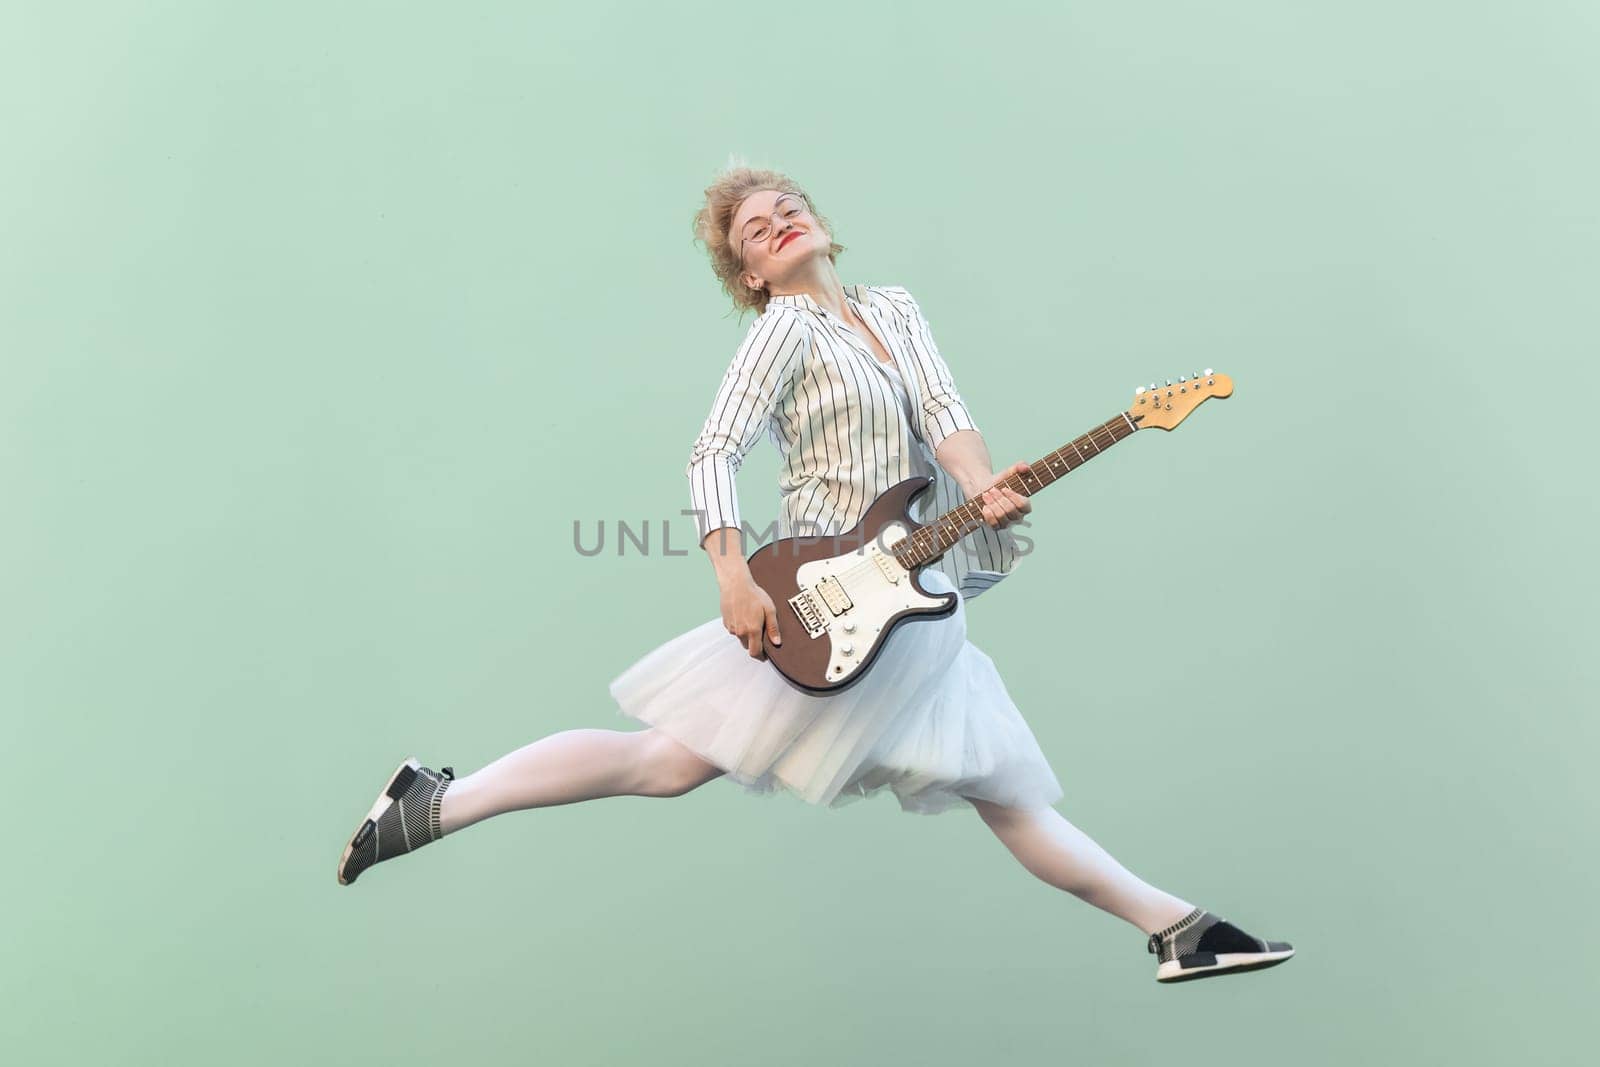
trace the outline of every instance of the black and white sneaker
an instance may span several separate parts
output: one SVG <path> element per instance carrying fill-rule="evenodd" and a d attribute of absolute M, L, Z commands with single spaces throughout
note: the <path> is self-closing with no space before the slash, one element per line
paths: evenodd
<path fill-rule="evenodd" d="M 413 757 L 407 759 L 398 767 L 346 846 L 337 869 L 339 885 L 350 885 L 366 869 L 376 863 L 408 853 L 440 837 L 440 806 L 445 792 L 454 779 L 453 769 L 447 765 L 438 773 L 422 765 Z"/>
<path fill-rule="evenodd" d="M 1156 977 L 1159 982 L 1176 982 L 1266 968 L 1282 963 L 1295 953 L 1288 942 L 1262 940 L 1247 934 L 1232 924 L 1198 907 L 1176 923 L 1149 936 L 1146 950 L 1159 958 Z"/>

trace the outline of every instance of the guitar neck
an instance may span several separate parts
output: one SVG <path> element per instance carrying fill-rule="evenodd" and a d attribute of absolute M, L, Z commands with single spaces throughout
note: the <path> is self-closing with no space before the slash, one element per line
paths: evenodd
<path fill-rule="evenodd" d="M 1142 417 L 1123 412 L 1030 464 L 1030 471 L 1013 475 L 997 484 L 1031 496 L 1135 432 Z M 939 558 L 952 546 L 985 522 L 979 500 L 969 500 L 920 528 L 913 534 L 895 546 L 893 554 L 907 568 L 923 565 Z"/>

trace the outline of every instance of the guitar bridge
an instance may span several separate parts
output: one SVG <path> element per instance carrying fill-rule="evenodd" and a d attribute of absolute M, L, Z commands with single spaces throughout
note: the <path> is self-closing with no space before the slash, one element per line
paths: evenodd
<path fill-rule="evenodd" d="M 808 591 L 802 590 L 788 599 L 788 603 L 811 638 L 816 638 L 826 632 L 826 625 L 822 617 L 822 612 Z"/>

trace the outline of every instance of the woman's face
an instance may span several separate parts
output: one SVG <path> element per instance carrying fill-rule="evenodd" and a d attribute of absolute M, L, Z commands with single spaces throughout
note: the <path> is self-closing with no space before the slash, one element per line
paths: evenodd
<path fill-rule="evenodd" d="M 785 282 L 799 273 L 798 268 L 817 254 L 825 255 L 831 246 L 831 239 L 807 208 L 805 199 L 797 193 L 762 190 L 749 194 L 736 210 L 730 230 L 730 241 L 741 249 L 742 279 L 747 286 L 758 289 L 763 284 L 783 288 Z"/>

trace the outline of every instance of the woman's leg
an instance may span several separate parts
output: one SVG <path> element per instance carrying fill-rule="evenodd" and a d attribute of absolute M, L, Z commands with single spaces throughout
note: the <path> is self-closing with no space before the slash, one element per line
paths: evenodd
<path fill-rule="evenodd" d="M 1053 808 L 1026 810 L 1007 807 L 969 796 L 985 823 L 1028 870 L 1039 878 L 1139 927 L 1147 935 L 1172 925 L 1193 911 L 1194 905 L 1150 885 L 1131 873 L 1100 846 Z"/>
<path fill-rule="evenodd" d="M 477 771 L 452 782 L 441 800 L 440 826 L 443 836 L 500 813 L 619 795 L 666 797 L 681 795 L 725 773 L 658 730 L 619 731 L 585 727 L 552 734 L 509 753 Z"/>

